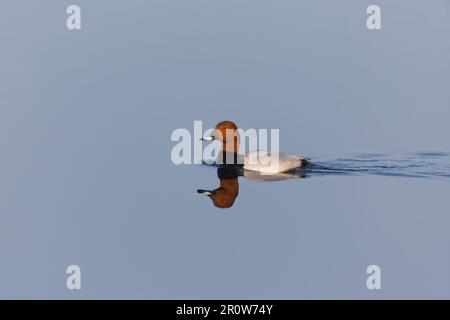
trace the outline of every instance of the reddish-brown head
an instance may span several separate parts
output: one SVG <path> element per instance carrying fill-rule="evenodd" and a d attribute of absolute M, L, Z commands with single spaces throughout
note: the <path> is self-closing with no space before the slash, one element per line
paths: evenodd
<path fill-rule="evenodd" d="M 215 126 L 215 132 L 214 137 L 223 143 L 222 150 L 223 148 L 223 152 L 232 152 L 237 153 L 239 149 L 239 137 L 238 128 L 234 122 L 230 121 L 222 121 Z"/>

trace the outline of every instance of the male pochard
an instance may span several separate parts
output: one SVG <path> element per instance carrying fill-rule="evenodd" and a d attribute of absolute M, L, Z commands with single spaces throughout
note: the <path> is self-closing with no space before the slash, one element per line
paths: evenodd
<path fill-rule="evenodd" d="M 248 171 L 261 173 L 265 175 L 274 175 L 287 172 L 310 165 L 311 161 L 308 159 L 300 156 L 283 153 L 272 153 L 266 150 L 253 150 L 249 151 L 243 156 L 238 154 L 240 142 L 238 128 L 232 121 L 222 121 L 216 125 L 212 134 L 208 137 L 204 137 L 203 140 L 217 140 L 222 142 L 221 152 L 220 152 L 217 160 L 222 160 L 215 162 L 221 164 L 230 165 L 230 164 L 243 167 L 244 171 Z M 278 155 L 278 162 L 275 166 L 270 161 L 270 159 L 274 159 Z"/>

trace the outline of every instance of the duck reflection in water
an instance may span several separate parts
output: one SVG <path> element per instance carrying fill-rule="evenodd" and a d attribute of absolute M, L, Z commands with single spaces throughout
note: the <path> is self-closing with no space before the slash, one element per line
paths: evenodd
<path fill-rule="evenodd" d="M 222 166 L 217 169 L 217 175 L 221 184 L 218 188 L 210 190 L 204 189 L 198 189 L 197 192 L 207 196 L 211 199 L 215 207 L 226 209 L 232 207 L 239 193 L 239 177 L 244 177 L 251 180 L 259 182 L 266 182 L 293 179 L 306 178 L 305 173 L 300 169 L 280 174 L 270 175 L 262 175 L 257 172 L 247 171 L 235 166 Z"/>
<path fill-rule="evenodd" d="M 198 189 L 197 192 L 205 195 L 209 197 L 213 202 L 214 206 L 221 208 L 230 208 L 233 204 L 239 193 L 239 181 L 238 183 L 239 170 L 236 168 L 217 168 L 217 174 L 220 181 L 220 186 L 217 188 L 212 190 Z"/>

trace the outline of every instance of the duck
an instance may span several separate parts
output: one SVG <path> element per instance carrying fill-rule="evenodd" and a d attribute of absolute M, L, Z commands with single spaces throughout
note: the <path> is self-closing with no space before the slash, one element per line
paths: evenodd
<path fill-rule="evenodd" d="M 240 143 L 239 131 L 237 126 L 233 121 L 226 120 L 218 123 L 214 128 L 211 135 L 203 137 L 202 140 L 208 141 L 217 140 L 222 143 L 220 151 L 214 163 L 224 166 L 232 166 L 241 168 L 244 172 L 244 175 L 260 174 L 265 175 L 278 175 L 291 172 L 311 165 L 311 160 L 305 157 L 301 156 L 284 153 L 276 153 L 265 150 L 251 150 L 242 155 L 238 154 Z M 270 160 L 278 155 L 278 163 L 273 166 Z"/>

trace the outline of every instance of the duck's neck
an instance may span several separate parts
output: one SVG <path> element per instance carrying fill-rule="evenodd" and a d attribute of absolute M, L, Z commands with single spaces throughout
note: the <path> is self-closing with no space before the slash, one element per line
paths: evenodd
<path fill-rule="evenodd" d="M 241 164 L 240 163 L 238 156 L 239 146 L 239 139 L 237 135 L 229 140 L 225 140 L 222 144 L 222 147 L 219 155 L 221 158 L 222 164 L 225 165 L 237 166 Z"/>
<path fill-rule="evenodd" d="M 222 152 L 238 153 L 239 149 L 239 138 L 237 134 L 234 135 L 234 136 L 224 140 L 222 144 Z"/>
<path fill-rule="evenodd" d="M 219 189 L 221 189 L 223 190 L 230 195 L 237 195 L 239 191 L 239 187 L 238 178 L 234 178 L 232 179 L 220 179 L 220 185 Z"/>

